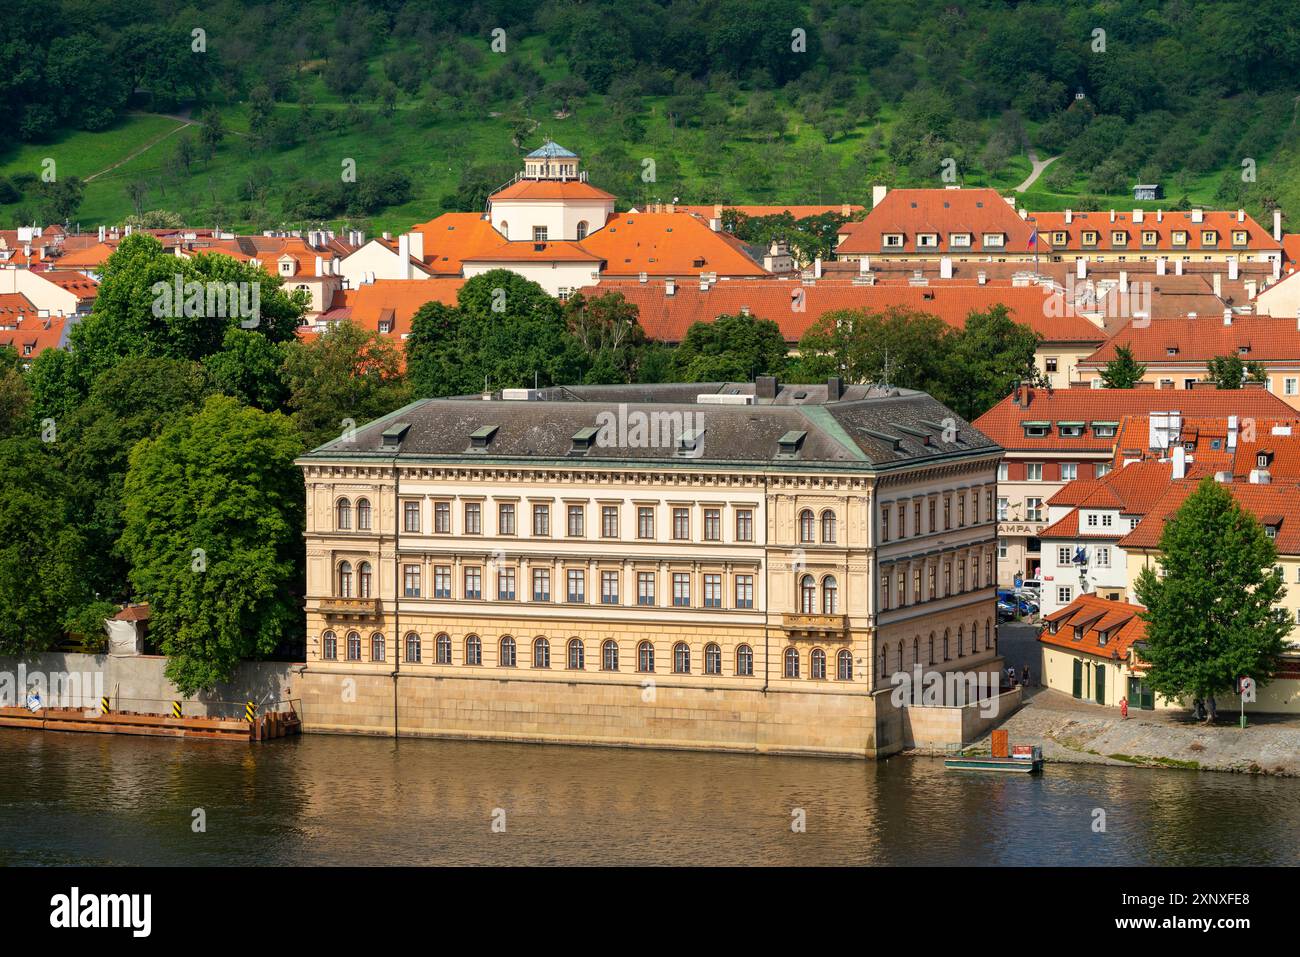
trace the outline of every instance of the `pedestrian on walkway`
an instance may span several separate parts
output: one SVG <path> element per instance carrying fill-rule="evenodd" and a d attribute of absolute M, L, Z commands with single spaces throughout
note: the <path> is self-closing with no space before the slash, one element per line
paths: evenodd
<path fill-rule="evenodd" d="M 1121 718 L 1126 720 L 1128 716 L 1128 703 L 1126 695 L 1125 697 L 1121 698 L 1120 707 Z"/>
<path fill-rule="evenodd" d="M 1027 688 L 1029 684 L 1029 669 L 1027 665 L 1022 667 L 1021 684 Z"/>

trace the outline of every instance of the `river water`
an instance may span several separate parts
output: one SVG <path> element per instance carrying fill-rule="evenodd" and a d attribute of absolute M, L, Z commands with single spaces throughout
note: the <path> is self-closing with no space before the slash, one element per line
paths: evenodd
<path fill-rule="evenodd" d="M 809 865 L 1036 864 L 1135 865 L 1295 864 L 1300 861 L 1300 781 L 1203 772 L 1051 764 L 1041 777 L 946 772 L 937 759 L 897 757 L 878 764 L 846 760 L 315 735 L 251 744 L 0 730 L 0 865 L 40 864 L 269 865 L 376 864 L 621 864 Z"/>

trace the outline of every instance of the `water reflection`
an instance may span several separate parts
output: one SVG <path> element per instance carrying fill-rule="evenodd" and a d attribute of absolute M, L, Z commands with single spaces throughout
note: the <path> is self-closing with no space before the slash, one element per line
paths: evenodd
<path fill-rule="evenodd" d="M 878 764 L 833 760 L 369 738 L 310 736 L 256 745 L 2 731 L 0 742 L 0 864 L 538 864 L 1085 864 L 1295 864 L 1300 856 L 1291 838 L 1300 828 L 1300 782 L 1221 774 L 1055 765 L 1035 779 L 946 773 L 938 760 L 897 758 Z M 206 812 L 206 834 L 190 830 L 196 807 Z M 496 809 L 504 811 L 505 833 L 493 833 L 490 826 Z M 806 818 L 805 834 L 790 829 L 798 808 Z M 1105 811 L 1105 833 L 1094 831 L 1095 809 Z"/>

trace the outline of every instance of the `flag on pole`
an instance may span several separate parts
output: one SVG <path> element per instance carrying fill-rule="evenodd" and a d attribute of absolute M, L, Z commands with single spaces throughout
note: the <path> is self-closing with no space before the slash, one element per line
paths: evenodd
<path fill-rule="evenodd" d="M 1037 238 L 1038 232 L 1035 226 L 1028 241 L 1028 247 L 1036 247 L 1037 242 Z"/>

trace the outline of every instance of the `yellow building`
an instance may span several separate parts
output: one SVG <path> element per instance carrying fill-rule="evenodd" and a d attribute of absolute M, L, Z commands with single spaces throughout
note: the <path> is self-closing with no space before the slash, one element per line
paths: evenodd
<path fill-rule="evenodd" d="M 507 390 L 484 398 L 420 401 L 301 457 L 307 492 L 307 665 L 299 686 L 309 730 L 870 756 L 892 753 L 909 743 L 907 717 L 892 696 L 897 675 L 918 666 L 930 672 L 995 673 L 999 666 L 994 625 L 994 495 L 998 447 L 926 394 L 831 382 L 795 387 L 762 376 L 756 383 Z"/>

